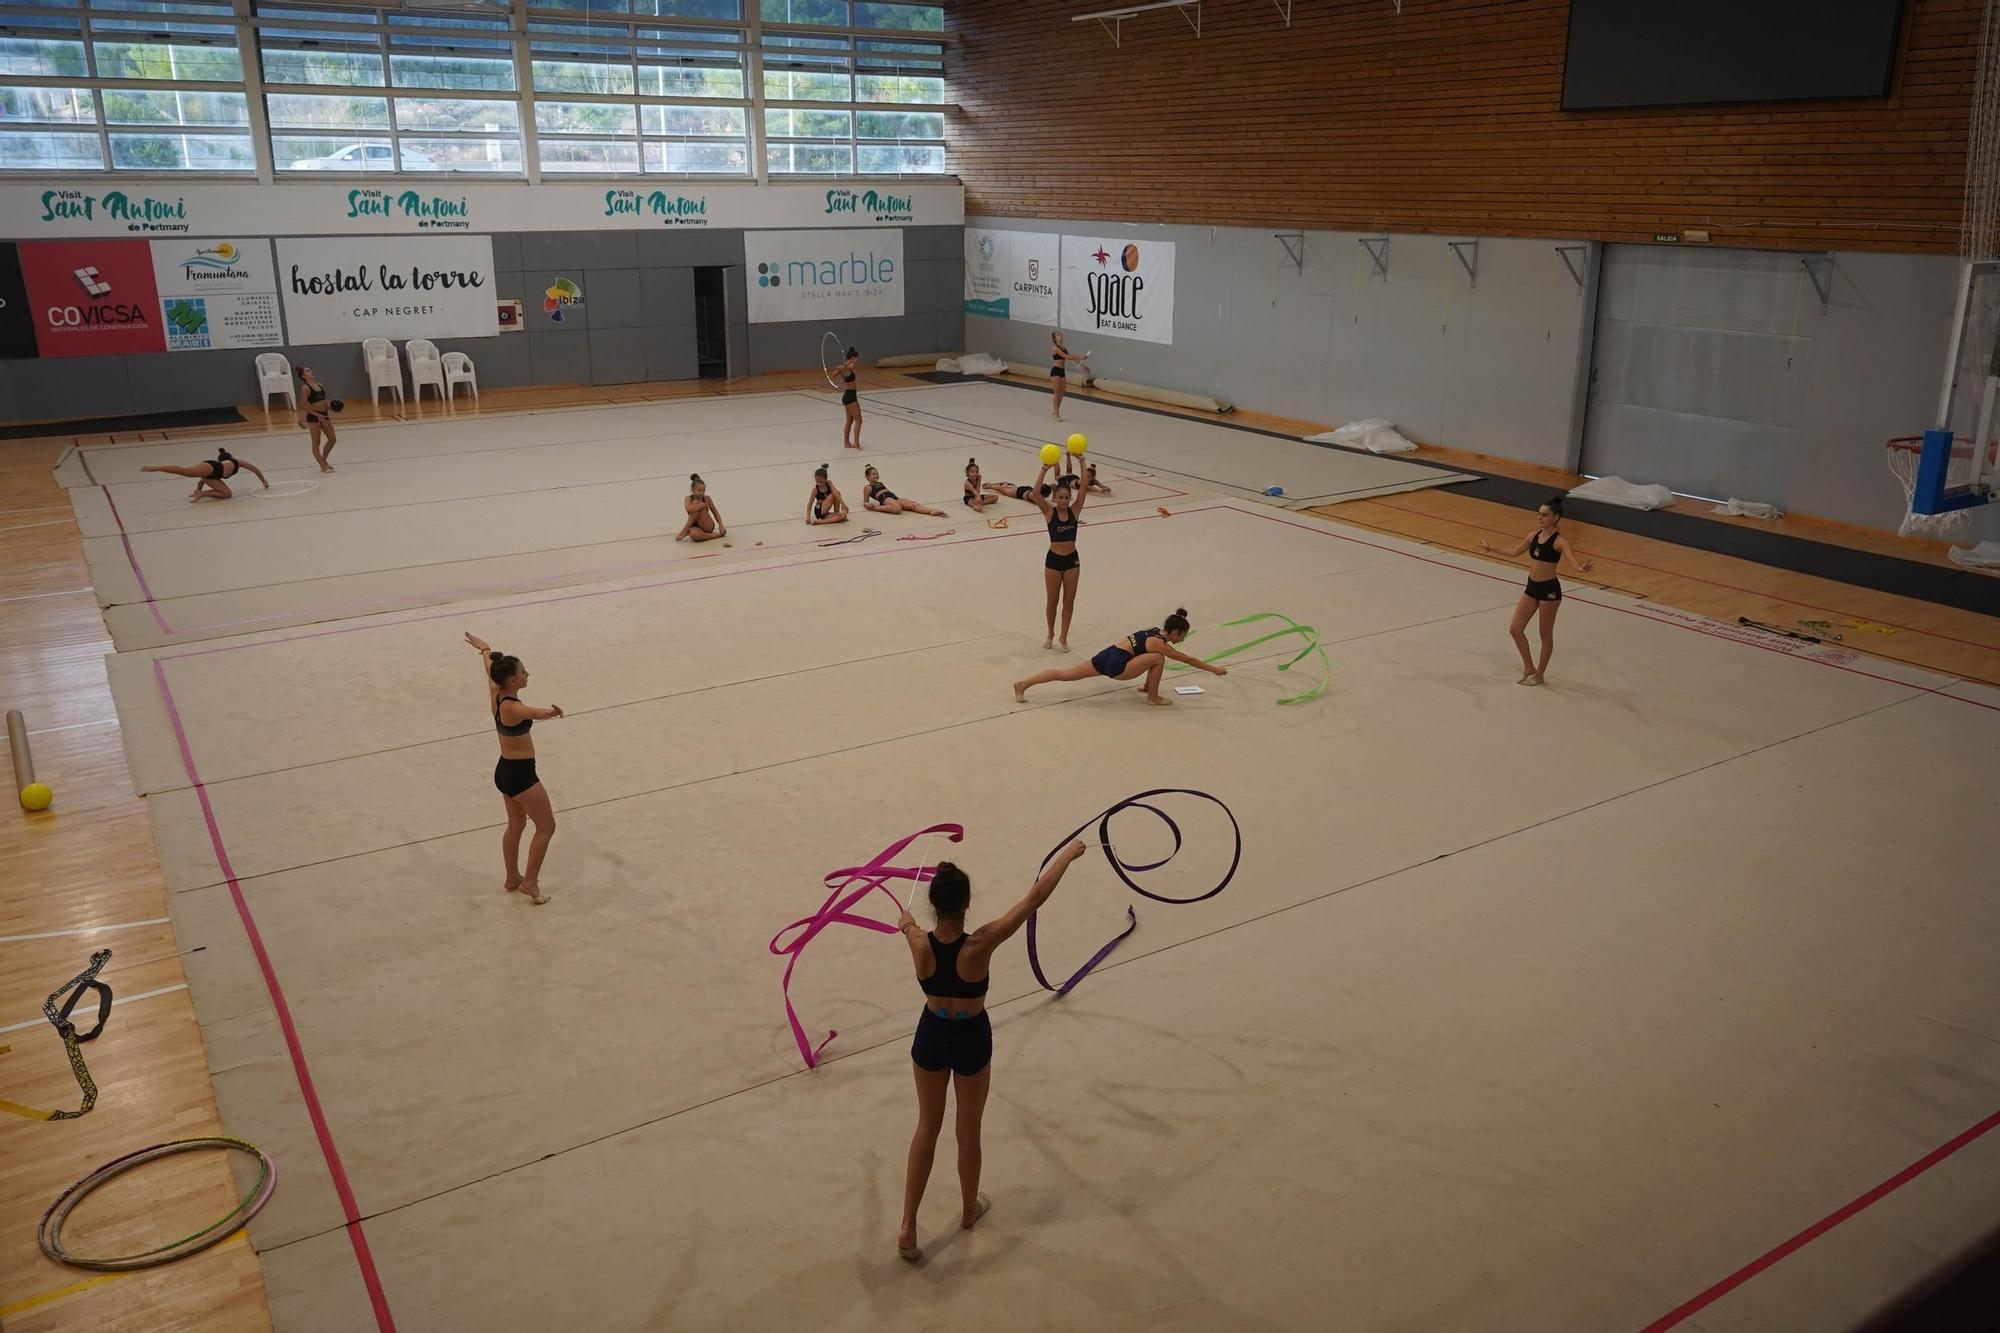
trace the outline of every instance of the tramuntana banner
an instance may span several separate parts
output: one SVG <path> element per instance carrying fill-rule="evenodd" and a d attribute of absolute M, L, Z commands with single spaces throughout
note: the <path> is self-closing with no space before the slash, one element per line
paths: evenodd
<path fill-rule="evenodd" d="M 276 243 L 278 277 L 291 344 L 357 342 L 372 336 L 393 339 L 491 336 L 499 331 L 490 236 L 286 239 Z"/>
<path fill-rule="evenodd" d="M 1170 241 L 1081 237 L 1064 235 L 1061 242 L 1061 316 L 1063 327 L 1091 334 L 1126 337 L 1162 344 L 1173 343 L 1175 247 Z"/>
<path fill-rule="evenodd" d="M 189 240 L 154 240 L 150 247 L 167 351 L 274 346 L 283 343 L 270 239 L 213 238 Z"/>
<path fill-rule="evenodd" d="M 1058 324 L 1059 235 L 969 228 L 965 232 L 965 313 L 1052 326 Z"/>
<path fill-rule="evenodd" d="M 28 240 L 42 238 L 237 235 L 288 236 L 357 234 L 735 228 L 886 228 L 910 225 L 963 225 L 963 188 L 959 183 L 813 184 L 758 185 L 750 182 L 600 183 L 465 183 L 442 179 L 428 182 L 233 184 L 93 181 L 69 183 L 11 182 L 0 188 L 0 237 Z"/>
<path fill-rule="evenodd" d="M 904 315 L 906 286 L 902 232 L 898 231 L 754 231 L 744 234 L 749 323 L 822 321 Z"/>

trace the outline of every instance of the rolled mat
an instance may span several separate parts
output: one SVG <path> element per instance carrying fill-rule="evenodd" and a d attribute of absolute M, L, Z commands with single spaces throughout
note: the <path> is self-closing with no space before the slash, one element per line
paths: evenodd
<path fill-rule="evenodd" d="M 1005 362 L 1006 373 L 1026 377 L 1046 380 L 1051 378 L 1049 366 L 1009 360 Z"/>
<path fill-rule="evenodd" d="M 1094 377 L 1088 382 L 1092 388 L 1129 397 L 1225 414 L 1234 411 L 1234 405 L 1208 396 L 1103 377 Z"/>
<path fill-rule="evenodd" d="M 873 364 L 878 368 L 933 367 L 940 359 L 956 359 L 964 354 L 957 352 L 942 352 L 933 354 L 905 354 L 878 358 Z"/>

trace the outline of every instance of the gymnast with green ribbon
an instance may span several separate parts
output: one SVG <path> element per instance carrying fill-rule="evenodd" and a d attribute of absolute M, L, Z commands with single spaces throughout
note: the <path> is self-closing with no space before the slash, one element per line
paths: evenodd
<path fill-rule="evenodd" d="M 1169 660 L 1221 676 L 1228 675 L 1227 669 L 1179 652 L 1176 647 L 1191 631 L 1185 608 L 1178 608 L 1161 626 L 1135 631 L 1093 656 L 1089 662 L 1066 668 L 1049 669 L 1012 684 L 1016 702 L 1025 702 L 1026 691 L 1038 685 L 1062 681 L 1078 681 L 1097 676 L 1123 681 L 1146 677 L 1140 688 L 1150 704 L 1167 705 L 1173 701 L 1160 697 L 1159 686 L 1164 667 Z"/>

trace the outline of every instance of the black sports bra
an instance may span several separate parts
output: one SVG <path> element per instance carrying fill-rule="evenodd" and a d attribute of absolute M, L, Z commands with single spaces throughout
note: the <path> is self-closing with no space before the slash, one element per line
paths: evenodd
<path fill-rule="evenodd" d="M 920 987 L 926 995 L 951 998 L 980 998 L 987 993 L 990 977 L 968 982 L 957 972 L 957 961 L 967 937 L 963 935 L 949 944 L 940 941 L 934 932 L 926 932 L 933 956 L 935 965 L 932 976 L 920 979 Z"/>
<path fill-rule="evenodd" d="M 1073 508 L 1065 520 L 1052 510 L 1047 524 L 1049 540 L 1052 544 L 1061 543 L 1075 543 L 1079 525 Z"/>
<path fill-rule="evenodd" d="M 1556 530 L 1552 529 L 1544 542 L 1539 533 L 1531 536 L 1528 553 L 1531 560 L 1539 562 L 1556 563 L 1560 561 L 1560 552 L 1556 547 L 1555 542 L 1559 534 Z"/>
<path fill-rule="evenodd" d="M 533 718 L 525 718 L 518 723 L 511 725 L 504 724 L 501 720 L 500 704 L 509 701 L 520 702 L 517 696 L 504 696 L 495 701 L 494 710 L 495 727 L 499 734 L 506 736 L 522 736 L 528 734 L 533 724 Z"/>
<path fill-rule="evenodd" d="M 844 371 L 843 379 L 845 383 L 852 384 L 857 380 L 856 372 L 851 368 Z"/>

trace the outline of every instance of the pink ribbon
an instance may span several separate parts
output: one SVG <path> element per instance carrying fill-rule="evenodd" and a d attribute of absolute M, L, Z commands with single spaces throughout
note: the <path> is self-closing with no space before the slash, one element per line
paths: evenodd
<path fill-rule="evenodd" d="M 883 850 L 864 866 L 844 868 L 830 872 L 823 878 L 830 892 L 815 914 L 786 925 L 770 940 L 769 952 L 788 959 L 782 982 L 787 1019 L 807 1067 L 817 1067 L 820 1052 L 839 1034 L 834 1029 L 816 1046 L 811 1044 L 794 1008 L 789 991 L 794 970 L 805 946 L 829 925 L 844 924 L 887 934 L 899 934 L 898 925 L 854 912 L 855 905 L 875 891 L 884 892 L 902 911 L 903 901 L 887 888 L 887 881 L 899 879 L 920 883 L 928 882 L 935 873 L 935 866 L 910 868 L 891 865 L 892 860 L 918 839 L 941 832 L 951 842 L 963 841 L 963 827 L 956 824 L 936 824 L 903 838 Z M 784 939 L 794 932 L 798 933 L 789 943 Z"/>

